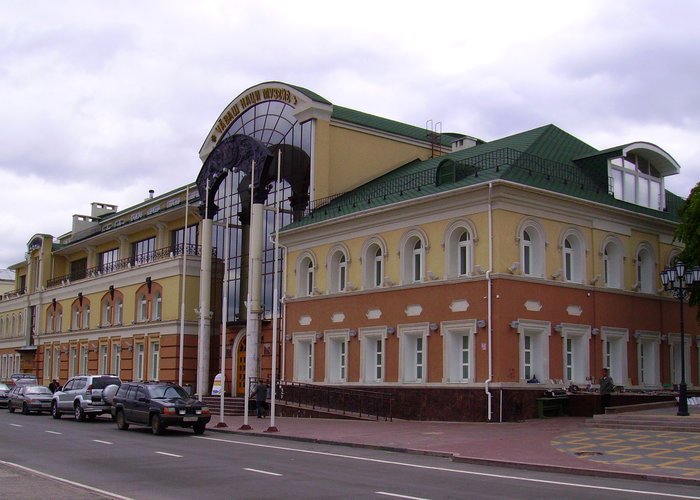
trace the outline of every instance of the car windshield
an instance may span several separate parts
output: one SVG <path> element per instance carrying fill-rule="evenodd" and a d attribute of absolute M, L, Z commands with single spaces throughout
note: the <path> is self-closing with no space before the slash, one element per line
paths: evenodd
<path fill-rule="evenodd" d="M 25 394 L 52 394 L 50 390 L 46 387 L 42 386 L 30 386 L 26 388 Z"/>
<path fill-rule="evenodd" d="M 156 399 L 186 398 L 190 398 L 188 394 L 182 387 L 175 385 L 163 385 L 161 386 L 155 386 L 149 387 L 149 391 L 151 398 Z"/>
<path fill-rule="evenodd" d="M 109 385 L 121 385 L 121 380 L 117 377 L 95 377 L 92 381 L 92 389 L 103 389 Z"/>
<path fill-rule="evenodd" d="M 9 390 L 9 386 L 8 385 L 4 383 L 0 383 L 0 390 Z"/>

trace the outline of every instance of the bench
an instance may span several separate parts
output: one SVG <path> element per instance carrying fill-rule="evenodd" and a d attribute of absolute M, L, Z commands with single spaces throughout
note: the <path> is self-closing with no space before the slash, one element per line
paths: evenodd
<path fill-rule="evenodd" d="M 537 398 L 537 414 L 538 418 L 547 418 L 553 416 L 564 416 L 566 413 L 568 402 L 568 397 L 559 397 L 555 398 Z"/>

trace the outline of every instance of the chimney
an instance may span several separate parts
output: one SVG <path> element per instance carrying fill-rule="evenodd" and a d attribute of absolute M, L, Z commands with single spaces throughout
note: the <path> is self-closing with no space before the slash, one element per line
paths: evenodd
<path fill-rule="evenodd" d="M 149 191 L 149 199 L 153 199 L 154 195 L 154 191 L 155 190 L 151 189 Z"/>

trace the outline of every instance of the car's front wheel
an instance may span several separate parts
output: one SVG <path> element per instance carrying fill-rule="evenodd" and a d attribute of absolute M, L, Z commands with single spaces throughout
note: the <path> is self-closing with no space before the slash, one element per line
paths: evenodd
<path fill-rule="evenodd" d="M 24 415 L 28 415 L 30 412 L 29 408 L 26 402 L 22 404 L 22 414 Z"/>
<path fill-rule="evenodd" d="M 129 424 L 126 421 L 125 415 L 123 411 L 122 412 L 121 410 L 117 412 L 116 417 L 117 426 L 119 430 L 126 430 L 129 428 Z"/>
<path fill-rule="evenodd" d="M 160 417 L 158 414 L 154 414 L 151 418 L 151 425 L 152 433 L 155 435 L 160 435 L 164 432 L 165 426 L 164 426 Z"/>
<path fill-rule="evenodd" d="M 81 422 L 85 420 L 85 413 L 80 404 L 76 404 L 74 411 L 75 416 L 75 420 Z"/>
<path fill-rule="evenodd" d="M 10 403 L 8 403 L 8 410 L 10 413 L 14 413 L 15 411 L 15 410 L 14 406 Z"/>
<path fill-rule="evenodd" d="M 51 414 L 54 419 L 60 419 L 61 417 L 61 413 L 59 409 L 58 410 L 57 402 L 53 401 L 51 405 Z"/>
<path fill-rule="evenodd" d="M 203 434 L 206 428 L 206 423 L 202 422 L 198 422 L 193 424 L 193 428 L 194 434 L 198 435 Z"/>

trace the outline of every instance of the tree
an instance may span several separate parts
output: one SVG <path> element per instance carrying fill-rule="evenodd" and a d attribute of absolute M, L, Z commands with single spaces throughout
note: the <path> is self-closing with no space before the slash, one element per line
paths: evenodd
<path fill-rule="evenodd" d="M 681 206 L 679 210 L 680 223 L 675 232 L 675 239 L 683 243 L 684 247 L 679 257 L 687 266 L 691 266 L 700 265 L 700 181 L 692 190 L 689 196 Z M 700 290 L 693 290 L 689 301 L 691 305 L 695 305 L 700 304 Z M 698 313 L 700 318 L 700 310 Z"/>

